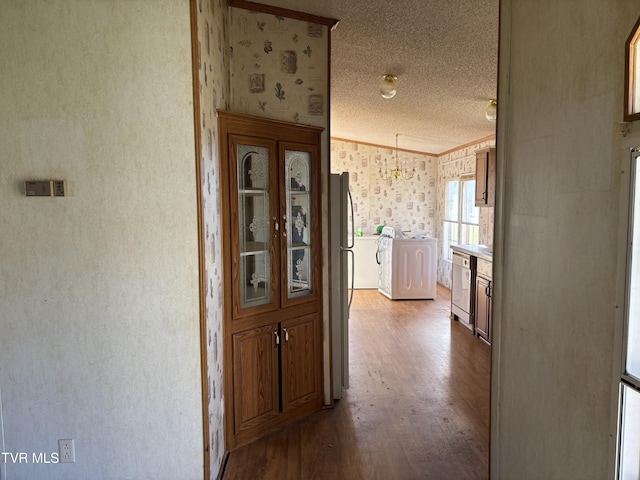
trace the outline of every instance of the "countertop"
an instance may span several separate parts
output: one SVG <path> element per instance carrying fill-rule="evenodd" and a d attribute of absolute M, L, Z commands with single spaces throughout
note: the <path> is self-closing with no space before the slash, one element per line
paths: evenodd
<path fill-rule="evenodd" d="M 370 240 L 377 241 L 380 237 L 380 235 L 374 234 L 365 234 L 361 236 L 354 236 L 355 240 Z"/>
<path fill-rule="evenodd" d="M 486 260 L 487 261 L 492 262 L 493 248 L 492 246 L 480 245 L 456 245 L 451 247 L 451 249 L 458 252 Z"/>

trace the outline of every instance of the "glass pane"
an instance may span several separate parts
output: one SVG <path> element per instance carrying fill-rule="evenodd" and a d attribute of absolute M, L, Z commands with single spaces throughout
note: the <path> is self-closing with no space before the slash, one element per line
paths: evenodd
<path fill-rule="evenodd" d="M 238 172 L 238 185 L 239 251 L 241 259 L 241 277 L 240 288 L 241 308 L 265 304 L 271 302 L 271 266 L 270 257 L 271 245 L 270 224 L 270 198 L 268 174 L 269 156 L 269 148 L 244 145 L 237 145 Z"/>
<path fill-rule="evenodd" d="M 445 194 L 445 204 L 444 219 L 452 221 L 458 221 L 459 203 L 459 180 L 453 180 L 446 183 Z"/>
<path fill-rule="evenodd" d="M 452 258 L 451 245 L 458 245 L 458 223 L 451 222 L 445 221 L 443 224 L 443 234 L 442 255 L 443 259 L 450 260 L 451 262 Z"/>
<path fill-rule="evenodd" d="M 479 207 L 475 207 L 475 180 L 466 180 L 462 182 L 462 221 L 466 223 L 479 224 Z"/>
<path fill-rule="evenodd" d="M 621 412 L 620 462 L 619 471 L 619 478 L 622 480 L 637 480 L 640 476 L 640 394 L 624 384 L 622 390 L 623 402 Z"/>
<path fill-rule="evenodd" d="M 267 147 L 257 147 L 245 145 L 238 145 L 238 182 L 240 190 L 250 189 L 267 190 L 269 185 L 268 181 L 269 151 Z"/>
<path fill-rule="evenodd" d="M 270 246 L 269 202 L 268 192 L 244 192 L 239 195 L 240 237 L 240 249 L 241 253 L 261 251 L 268 251 Z"/>
<path fill-rule="evenodd" d="M 461 230 L 460 243 L 470 245 L 479 245 L 479 227 L 476 225 L 461 224 Z"/>
<path fill-rule="evenodd" d="M 241 307 L 245 308 L 264 304 L 270 302 L 271 290 L 269 287 L 270 281 L 270 258 L 268 253 L 251 254 L 241 255 L 241 280 L 240 284 L 241 294 Z"/>
<path fill-rule="evenodd" d="M 312 282 L 312 247 L 309 234 L 313 226 L 314 219 L 309 215 L 311 205 L 310 190 L 310 153 L 285 150 L 286 186 L 287 232 L 288 298 L 310 293 Z"/>
<path fill-rule="evenodd" d="M 291 260 L 288 278 L 290 279 L 289 284 L 289 298 L 297 296 L 293 294 L 309 293 L 311 288 L 310 283 L 311 273 L 309 260 L 310 256 L 310 250 L 307 246 L 302 248 L 293 248 L 291 251 Z"/>
<path fill-rule="evenodd" d="M 629 266 L 628 317 L 626 372 L 635 378 L 640 379 L 640 170 L 636 159 L 634 163 L 635 176 L 633 190 L 634 188 L 634 199 L 632 207 L 632 218 L 630 227 L 632 230 L 632 236 L 630 249 L 631 253 L 631 257 Z"/>

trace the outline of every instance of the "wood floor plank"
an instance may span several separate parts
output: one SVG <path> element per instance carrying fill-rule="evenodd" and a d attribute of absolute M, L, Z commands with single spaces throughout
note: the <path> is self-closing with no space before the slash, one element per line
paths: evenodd
<path fill-rule="evenodd" d="M 357 290 L 354 295 L 350 323 L 350 388 L 334 408 L 321 411 L 293 423 L 231 453 L 224 475 L 224 480 L 256 479 L 337 480 L 441 479 L 480 480 L 488 478 L 490 348 L 463 326 L 449 318 L 450 292 L 440 285 L 436 301 L 391 301 L 374 290 Z"/>

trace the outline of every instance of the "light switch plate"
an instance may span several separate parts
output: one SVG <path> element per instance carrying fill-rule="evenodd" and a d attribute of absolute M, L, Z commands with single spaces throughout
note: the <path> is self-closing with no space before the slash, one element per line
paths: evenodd
<path fill-rule="evenodd" d="M 25 181 L 25 192 L 26 196 L 46 196 L 65 197 L 66 183 L 64 180 L 40 180 L 38 181 Z"/>

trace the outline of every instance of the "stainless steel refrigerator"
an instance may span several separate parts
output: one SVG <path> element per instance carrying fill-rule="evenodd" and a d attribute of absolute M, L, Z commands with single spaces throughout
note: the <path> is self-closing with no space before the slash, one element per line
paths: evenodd
<path fill-rule="evenodd" d="M 353 215 L 353 203 L 349 187 L 349 172 L 338 174 L 331 174 L 330 183 L 330 218 L 331 224 L 330 233 L 331 283 L 330 306 L 331 314 L 332 351 L 333 396 L 335 400 L 342 398 L 343 390 L 349 387 L 349 311 L 353 295 L 353 275 L 349 278 L 348 261 L 354 262 L 354 255 L 353 250 L 355 235 Z"/>

